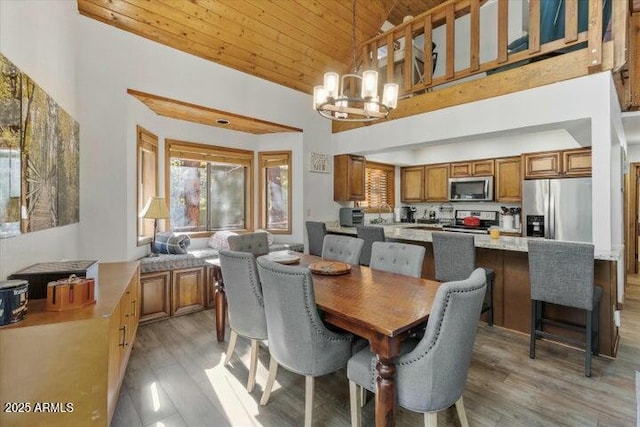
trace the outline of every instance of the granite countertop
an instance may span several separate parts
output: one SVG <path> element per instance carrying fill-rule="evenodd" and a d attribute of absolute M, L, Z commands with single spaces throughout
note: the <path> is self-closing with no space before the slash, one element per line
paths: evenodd
<path fill-rule="evenodd" d="M 528 241 L 535 238 L 521 237 L 501 236 L 497 239 L 493 239 L 488 235 L 482 235 L 474 234 L 475 242 L 475 246 L 482 248 L 502 250 L 524 252 L 528 252 Z M 432 242 L 432 231 L 410 228 L 419 225 L 407 223 L 408 224 L 401 224 L 383 225 L 386 237 L 392 239 L 397 239 L 422 242 Z M 599 260 L 614 261 L 618 261 L 622 259 L 622 249 L 616 250 L 600 250 L 596 248 L 594 257 Z M 356 228 L 339 226 L 332 223 L 327 223 L 327 229 L 329 232 L 356 236 Z M 418 224 L 421 226 L 425 226 L 437 228 L 438 224 Z"/>

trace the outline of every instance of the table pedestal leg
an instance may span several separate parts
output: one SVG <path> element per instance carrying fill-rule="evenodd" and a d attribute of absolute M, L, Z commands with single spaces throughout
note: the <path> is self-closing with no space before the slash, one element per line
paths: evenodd
<path fill-rule="evenodd" d="M 224 284 L 222 278 L 218 276 L 217 280 L 214 297 L 216 314 L 216 333 L 218 342 L 223 342 L 225 335 L 226 307 L 226 296 L 224 288 Z"/>
<path fill-rule="evenodd" d="M 384 359 L 378 355 L 378 361 L 376 366 L 377 380 L 377 389 L 375 405 L 375 417 L 376 427 L 383 427 L 395 426 L 395 413 L 396 391 L 396 386 L 394 378 L 395 371 L 395 367 L 392 360 Z"/>

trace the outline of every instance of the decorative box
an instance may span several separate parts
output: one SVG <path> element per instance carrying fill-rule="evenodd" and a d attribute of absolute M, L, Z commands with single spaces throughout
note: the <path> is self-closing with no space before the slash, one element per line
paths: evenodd
<path fill-rule="evenodd" d="M 15 279 L 26 280 L 29 282 L 28 293 L 28 298 L 31 300 L 47 298 L 47 284 L 52 281 L 67 278 L 73 274 L 80 277 L 94 278 L 96 286 L 98 285 L 98 263 L 94 260 L 77 260 L 73 261 L 45 262 L 34 264 L 24 269 L 10 275 L 7 279 Z"/>
<path fill-rule="evenodd" d="M 95 303 L 95 283 L 93 278 L 82 278 L 71 275 L 69 278 L 51 282 L 47 285 L 47 298 L 45 311 L 62 311 L 71 310 L 84 307 Z"/>

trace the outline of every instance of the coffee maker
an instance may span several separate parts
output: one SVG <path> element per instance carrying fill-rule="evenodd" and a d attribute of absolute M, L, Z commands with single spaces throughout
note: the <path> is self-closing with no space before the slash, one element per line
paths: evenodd
<path fill-rule="evenodd" d="M 415 222 L 415 217 L 417 210 L 415 207 L 409 206 L 403 206 L 399 208 L 400 210 L 400 222 L 412 223 Z"/>

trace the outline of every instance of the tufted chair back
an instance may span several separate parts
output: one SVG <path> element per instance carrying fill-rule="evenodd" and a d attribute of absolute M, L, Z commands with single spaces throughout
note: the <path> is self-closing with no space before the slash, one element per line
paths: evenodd
<path fill-rule="evenodd" d="M 267 333 L 263 299 L 261 285 L 254 256 L 250 253 L 221 250 L 219 253 L 220 263 L 224 280 L 228 306 L 229 326 L 241 336 L 262 340 L 267 339 Z"/>
<path fill-rule="evenodd" d="M 425 247 L 417 245 L 392 242 L 374 242 L 372 245 L 372 251 L 370 265 L 371 268 L 419 278 L 422 276 L 422 269 L 425 252 Z"/>
<path fill-rule="evenodd" d="M 269 253 L 268 234 L 263 232 L 254 232 L 241 235 L 229 236 L 228 239 L 229 246 L 232 251 L 243 252 L 248 252 L 252 254 L 256 257 Z"/>
<path fill-rule="evenodd" d="M 327 234 L 324 239 L 322 250 L 322 258 L 328 260 L 341 261 L 350 264 L 359 264 L 361 252 L 364 244 L 364 240 L 353 237 L 341 235 Z"/>

